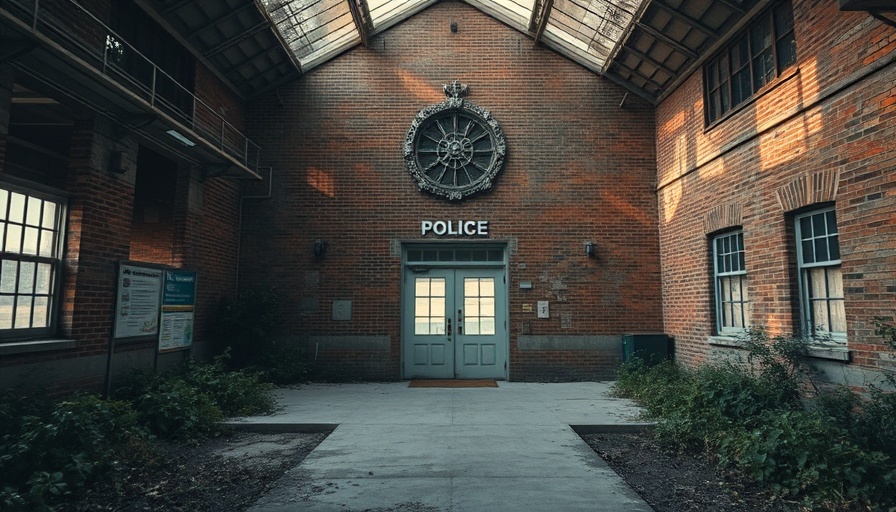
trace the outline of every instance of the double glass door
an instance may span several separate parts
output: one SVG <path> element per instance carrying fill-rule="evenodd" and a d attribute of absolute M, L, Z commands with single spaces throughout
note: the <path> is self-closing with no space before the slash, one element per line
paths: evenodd
<path fill-rule="evenodd" d="M 507 346 L 506 299 L 503 269 L 423 269 L 407 268 L 404 281 L 405 291 L 403 342 L 403 374 L 405 378 L 479 379 L 484 378 L 506 379 Z"/>

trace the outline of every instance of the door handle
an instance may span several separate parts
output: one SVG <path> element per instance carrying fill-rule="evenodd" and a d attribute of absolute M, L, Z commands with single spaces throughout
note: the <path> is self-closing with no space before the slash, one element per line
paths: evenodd
<path fill-rule="evenodd" d="M 446 320 L 446 331 L 448 336 L 451 336 L 452 334 L 452 325 L 451 320 L 452 319 L 448 318 Z"/>

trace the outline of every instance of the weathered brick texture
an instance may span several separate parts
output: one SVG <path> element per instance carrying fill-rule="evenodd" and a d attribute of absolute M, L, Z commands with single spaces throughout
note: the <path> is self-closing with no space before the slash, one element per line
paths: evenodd
<path fill-rule="evenodd" d="M 677 339 L 678 358 L 692 364 L 706 359 L 710 352 L 709 337 L 713 334 L 712 270 L 707 232 L 734 226 L 743 227 L 754 325 L 764 325 L 775 333 L 790 333 L 799 327 L 792 228 L 789 212 L 808 205 L 834 201 L 839 225 L 849 344 L 856 366 L 873 369 L 893 368 L 893 354 L 873 331 L 873 316 L 893 317 L 896 291 L 896 148 L 892 143 L 896 134 L 896 31 L 862 12 L 839 12 L 836 2 L 793 1 L 798 62 L 728 118 L 704 128 L 701 72 L 697 72 L 657 108 L 656 131 L 659 211 L 665 329 Z M 721 222 L 710 214 L 732 205 L 742 209 L 741 220 Z"/>
<path fill-rule="evenodd" d="M 369 47 L 356 47 L 252 105 L 248 114 L 249 135 L 265 149 L 265 163 L 274 166 L 274 194 L 270 200 L 245 203 L 241 287 L 264 281 L 277 284 L 283 297 L 284 331 L 293 335 L 387 335 L 392 341 L 390 353 L 319 353 L 318 359 L 360 368 L 357 378 L 399 379 L 401 307 L 399 242 L 420 239 L 420 219 L 489 219 L 491 239 L 509 243 L 510 371 L 511 379 L 568 379 L 611 375 L 618 364 L 618 355 L 577 351 L 518 351 L 516 340 L 526 322 L 528 334 L 585 335 L 662 330 L 656 218 L 653 108 L 630 97 L 620 108 L 624 90 L 572 63 L 466 4 L 448 1 L 429 8 L 371 40 Z M 454 204 L 420 192 L 404 166 L 402 144 L 417 110 L 445 99 L 441 86 L 456 79 L 470 86 L 468 100 L 490 111 L 504 129 L 508 147 L 507 164 L 491 192 Z M 329 319 L 333 299 L 353 300 L 353 320 L 340 322 Z M 312 259 L 312 242 L 324 238 L 330 249 L 322 262 Z M 537 300 L 551 300 L 551 319 L 537 319 L 534 305 Z M 588 259 L 583 251 L 585 240 L 597 242 L 597 259 Z M 533 290 L 520 290 L 519 281 L 533 281 Z M 571 316 L 571 327 L 561 328 L 561 315 Z M 457 22 L 458 33 L 450 33 L 450 23 Z"/>

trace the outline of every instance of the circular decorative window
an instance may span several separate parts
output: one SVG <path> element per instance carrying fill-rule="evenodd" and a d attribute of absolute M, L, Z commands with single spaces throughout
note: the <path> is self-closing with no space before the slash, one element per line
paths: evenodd
<path fill-rule="evenodd" d="M 456 81 L 443 87 L 447 98 L 444 102 L 424 108 L 417 113 L 407 134 L 404 149 L 406 167 L 421 189 L 454 200 L 462 199 L 478 192 L 490 189 L 497 174 L 503 168 L 506 152 L 506 145 L 502 129 L 489 112 L 463 99 L 468 87 Z"/>

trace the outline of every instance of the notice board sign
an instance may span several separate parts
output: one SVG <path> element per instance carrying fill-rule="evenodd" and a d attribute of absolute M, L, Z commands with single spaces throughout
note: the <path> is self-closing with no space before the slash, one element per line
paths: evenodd
<path fill-rule="evenodd" d="M 164 280 L 161 299 L 161 314 L 158 352 L 165 352 L 190 349 L 192 345 L 196 296 L 197 272 L 185 270 L 165 270 L 164 275 Z"/>
<path fill-rule="evenodd" d="M 117 295 L 116 295 L 113 337 L 117 339 L 155 339 L 159 332 L 159 324 L 160 298 L 162 286 L 163 270 L 156 268 L 142 266 L 138 263 L 124 262 L 119 264 Z"/>

